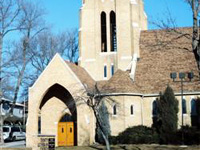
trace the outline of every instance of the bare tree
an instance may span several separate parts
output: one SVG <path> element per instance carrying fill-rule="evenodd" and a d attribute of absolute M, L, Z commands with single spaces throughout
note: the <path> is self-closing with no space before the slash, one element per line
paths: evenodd
<path fill-rule="evenodd" d="M 21 22 L 23 22 L 23 26 L 24 30 L 23 31 L 23 36 L 21 42 L 22 60 L 22 64 L 20 69 L 19 70 L 17 78 L 17 82 L 15 88 L 13 100 L 13 104 L 14 104 L 11 110 L 11 114 L 17 100 L 20 87 L 21 86 L 25 70 L 30 58 L 28 58 L 28 50 L 29 52 L 31 48 L 30 46 L 31 40 L 33 40 L 37 34 L 38 34 L 47 28 L 42 25 L 42 17 L 44 14 L 42 10 L 36 4 L 27 2 L 24 2 L 22 5 L 22 10 L 23 14 L 21 18 Z"/>
<path fill-rule="evenodd" d="M 42 17 L 44 13 L 43 12 L 36 4 L 30 2 L 20 1 L 17 6 L 19 6 L 16 8 L 20 9 L 16 13 L 15 17 L 11 18 L 13 22 L 17 15 L 17 21 L 16 19 L 15 24 L 20 25 L 16 28 L 8 29 L 7 32 L 3 31 L 5 27 L 2 27 L 3 32 L 5 32 L 4 34 L 6 34 L 11 31 L 16 30 L 18 30 L 19 38 L 20 40 L 13 45 L 13 50 L 9 53 L 7 53 L 7 57 L 11 58 L 8 60 L 9 64 L 9 68 L 4 71 L 11 76 L 14 77 L 16 82 L 14 88 L 12 99 L 13 100 L 11 108 L 9 112 L 3 116 L 1 116 L 1 127 L 2 127 L 4 120 L 8 117 L 13 115 L 13 109 L 18 98 L 18 97 L 23 80 L 26 68 L 30 59 L 28 55 L 28 50 L 29 52 L 31 48 L 30 45 L 31 41 L 35 38 L 35 36 L 45 29 L 43 26 Z M 14 2 L 11 0 L 9 0 L 8 10 L 13 8 L 10 8 Z M 4 4 L 5 1 L 1 2 Z M 2 52 L 0 52 L 1 56 Z"/>
<path fill-rule="evenodd" d="M 2 82 L 1 84 L 2 76 L 2 55 L 4 39 L 7 34 L 13 31 L 19 30 L 20 29 L 20 25 L 16 23 L 16 19 L 17 20 L 19 16 L 21 11 L 20 0 L 10 0 L 4 1 L 6 0 L 0 0 L 0 96 L 2 99 Z M 0 133 L 2 133 L 3 118 L 1 118 L 0 121 Z M 3 135 L 1 134 L 0 138 L 0 143 L 3 143 Z"/>
<path fill-rule="evenodd" d="M 162 46 L 162 48 L 164 47 L 167 49 L 173 48 L 185 50 L 193 53 L 198 67 L 199 75 L 200 73 L 200 32 L 199 27 L 200 20 L 199 16 L 200 10 L 200 0 L 182 0 L 185 2 L 190 6 L 192 12 L 193 24 L 191 30 L 187 30 L 187 31 L 177 27 L 176 21 L 175 21 L 168 8 L 167 11 L 167 16 L 163 19 L 159 19 L 156 21 L 149 21 L 157 27 L 161 29 L 163 29 L 163 33 L 158 36 L 158 35 L 155 31 L 155 36 L 157 40 L 157 43 L 153 45 L 149 44 L 145 45 L 154 48 L 155 50 L 159 50 Z M 181 41 L 181 39 L 186 39 L 184 40 L 188 43 L 187 44 L 183 43 L 178 45 L 173 43 L 176 43 L 177 41 Z M 192 46 L 187 46 L 190 45 Z"/>
<path fill-rule="evenodd" d="M 36 48 L 31 50 L 33 51 L 30 51 L 31 59 L 31 63 L 36 72 L 36 76 L 32 78 L 35 80 L 38 76 L 45 68 L 51 60 L 56 53 L 59 53 L 63 58 L 68 60 L 71 62 L 76 62 L 78 57 L 77 58 L 78 48 L 78 38 L 77 29 L 73 29 L 65 32 L 57 33 L 59 34 L 54 34 L 49 30 L 46 31 L 41 34 L 39 34 L 33 43 L 33 47 L 35 47 Z"/>
<path fill-rule="evenodd" d="M 74 29 L 67 32 L 67 44 L 66 42 L 67 46 L 67 57 L 70 62 L 77 62 L 78 48 L 78 33 L 77 29 Z"/>
<path fill-rule="evenodd" d="M 199 26 L 198 24 L 199 20 L 200 4 L 200 0 L 186 0 L 186 1 L 191 7 L 193 15 L 193 32 L 192 36 L 193 34 L 192 39 L 192 49 L 196 59 L 198 67 L 199 72 L 200 70 L 200 39 Z"/>
<path fill-rule="evenodd" d="M 5 61 L 7 65 L 7 69 L 3 72 L 5 72 L 6 76 L 10 76 L 16 78 L 14 81 L 16 81 L 16 83 L 13 94 L 12 98 L 13 100 L 13 104 L 15 104 L 16 100 L 17 100 L 20 88 L 27 65 L 30 59 L 29 52 L 31 49 L 31 43 L 36 36 L 41 32 L 46 29 L 43 24 L 42 20 L 43 12 L 38 6 L 38 5 L 33 3 L 27 2 L 21 2 L 20 4 L 21 12 L 20 16 L 18 18 L 18 24 L 21 24 L 20 28 L 20 32 L 18 32 L 18 33 L 20 40 L 12 44 L 12 48 L 8 51 L 6 55 L 9 58 Z"/>
<path fill-rule="evenodd" d="M 20 16 L 21 10 L 21 0 L 0 0 L 0 78 L 1 78 L 2 62 L 2 54 L 4 39 L 7 34 L 13 31 L 20 30 L 21 28 L 20 24 L 17 21 L 18 17 Z M 0 81 L 0 92 L 1 90 L 1 80 Z M 21 23 L 23 23 L 22 21 Z"/>
<path fill-rule="evenodd" d="M 107 115 L 101 113 L 101 107 L 104 103 L 104 101 L 107 101 L 109 103 L 114 101 L 109 95 L 105 94 L 102 94 L 104 93 L 100 91 L 96 83 L 92 90 L 87 87 L 87 85 L 84 85 L 84 91 L 79 92 L 82 93 L 80 96 L 75 97 L 75 101 L 78 102 L 78 101 L 83 102 L 91 109 L 93 113 L 96 120 L 96 124 L 98 127 L 101 133 L 103 138 L 106 145 L 106 149 L 109 150 L 110 150 L 109 136 L 108 132 L 104 129 L 104 124 L 109 124 L 109 122 L 104 122 L 105 120 L 103 118 L 105 117 L 102 115 Z M 110 120 L 108 119 L 106 120 L 108 121 Z"/>

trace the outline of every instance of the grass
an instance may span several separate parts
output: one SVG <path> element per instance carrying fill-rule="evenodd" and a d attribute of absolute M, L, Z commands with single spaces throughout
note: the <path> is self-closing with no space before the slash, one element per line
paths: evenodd
<path fill-rule="evenodd" d="M 165 145 L 158 145 L 154 144 L 152 145 L 121 145 L 111 146 L 111 150 L 200 150 L 200 145 L 184 147 L 179 146 Z M 61 147 L 55 149 L 57 150 L 106 150 L 104 146 L 100 146 L 100 145 L 98 146 L 89 146 L 85 147 L 81 146 L 79 147 Z M 0 150 L 32 150 L 29 148 L 0 148 Z"/>
<path fill-rule="evenodd" d="M 165 145 L 118 145 L 114 146 L 111 146 L 111 150 L 200 150 L 200 145 L 196 146 L 191 146 L 183 147 L 179 146 Z M 69 147 L 65 148 L 65 147 L 56 148 L 56 150 L 106 150 L 105 147 L 101 146 L 91 146 L 89 147 Z"/>
<path fill-rule="evenodd" d="M 1 148 L 0 146 L 0 150 L 33 150 L 30 148 Z"/>

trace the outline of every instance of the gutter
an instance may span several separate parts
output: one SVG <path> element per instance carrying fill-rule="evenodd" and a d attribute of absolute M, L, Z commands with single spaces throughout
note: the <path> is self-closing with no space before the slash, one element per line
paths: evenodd
<path fill-rule="evenodd" d="M 149 94 L 135 93 L 103 93 L 101 94 L 97 94 L 93 97 L 99 97 L 114 96 L 139 96 L 144 98 L 145 97 L 157 97 L 161 94 L 157 93 L 153 94 Z M 183 95 L 200 95 L 200 91 L 196 91 L 198 92 L 184 92 Z M 175 96 L 181 96 L 181 92 L 177 93 L 175 93 Z"/>

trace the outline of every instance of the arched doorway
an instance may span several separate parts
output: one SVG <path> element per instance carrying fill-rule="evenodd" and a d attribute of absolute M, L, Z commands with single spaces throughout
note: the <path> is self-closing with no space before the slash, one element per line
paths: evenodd
<path fill-rule="evenodd" d="M 49 88 L 43 98 L 40 104 L 39 109 L 42 110 L 42 109 L 49 100 L 53 98 L 57 98 L 59 100 L 63 102 L 66 107 L 66 110 L 67 110 L 70 112 L 66 114 L 66 113 L 60 118 L 56 119 L 58 120 L 58 122 L 57 130 L 59 130 L 59 124 L 62 123 L 68 123 L 69 125 L 69 122 L 73 123 L 73 146 L 76 145 L 77 145 L 77 113 L 76 104 L 72 96 L 69 92 L 68 90 L 67 90 L 62 86 L 58 84 L 55 84 Z M 46 121 L 45 119 L 38 115 L 41 118 L 37 120 L 40 121 L 40 125 L 42 125 L 43 120 L 44 122 Z M 58 134 L 57 135 L 57 138 L 58 140 L 57 142 L 59 146 L 59 144 Z M 65 111 L 65 110 L 61 110 L 61 112 Z M 39 125 L 38 127 L 38 133 L 39 131 Z M 41 132 L 40 130 L 41 134 L 43 134 L 42 130 Z M 45 130 L 46 132 L 48 131 L 46 130 Z M 71 130 L 70 128 L 69 130 Z M 67 146 L 66 144 L 65 146 Z"/>
<path fill-rule="evenodd" d="M 76 118 L 75 118 L 71 115 L 67 113 L 68 114 L 63 115 L 58 124 L 58 146 L 74 146 L 75 141 L 76 137 L 75 137 L 77 130 L 75 130 L 76 126 L 75 128 L 76 122 Z"/>

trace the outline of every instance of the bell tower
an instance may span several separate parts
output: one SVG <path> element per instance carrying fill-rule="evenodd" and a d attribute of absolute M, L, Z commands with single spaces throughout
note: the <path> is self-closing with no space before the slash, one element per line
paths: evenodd
<path fill-rule="evenodd" d="M 79 65 L 86 69 L 91 76 L 97 81 L 102 80 L 108 80 L 114 73 L 117 69 L 126 70 L 130 65 L 134 58 L 140 57 L 139 48 L 140 30 L 147 30 L 147 17 L 144 10 L 143 0 L 82 0 L 82 6 L 80 9 L 80 17 L 79 40 Z"/>

